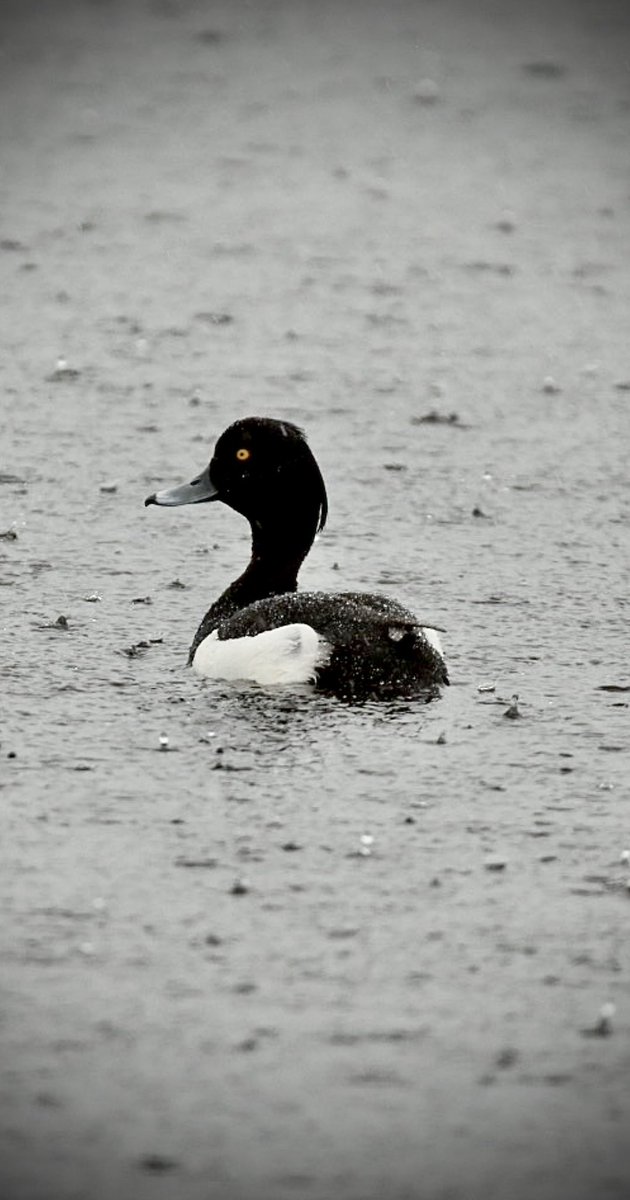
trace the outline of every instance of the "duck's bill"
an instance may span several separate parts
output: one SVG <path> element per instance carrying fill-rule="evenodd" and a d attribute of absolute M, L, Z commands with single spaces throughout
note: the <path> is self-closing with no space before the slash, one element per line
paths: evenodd
<path fill-rule="evenodd" d="M 178 506 L 213 501 L 219 498 L 218 490 L 211 480 L 208 466 L 201 474 L 190 483 L 167 489 L 154 493 L 145 499 L 145 507 L 153 504 L 163 506 Z"/>

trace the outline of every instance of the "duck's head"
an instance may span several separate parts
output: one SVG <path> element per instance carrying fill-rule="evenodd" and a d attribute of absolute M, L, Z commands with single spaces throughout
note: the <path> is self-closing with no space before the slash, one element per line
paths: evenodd
<path fill-rule="evenodd" d="M 145 505 L 175 506 L 220 500 L 248 519 L 254 532 L 274 533 L 278 536 L 301 530 L 302 538 L 310 545 L 317 530 L 323 528 L 327 514 L 327 496 L 321 473 L 302 431 L 289 422 L 270 418 L 252 417 L 235 422 L 218 439 L 209 466 L 190 483 L 155 493 L 145 499 Z"/>

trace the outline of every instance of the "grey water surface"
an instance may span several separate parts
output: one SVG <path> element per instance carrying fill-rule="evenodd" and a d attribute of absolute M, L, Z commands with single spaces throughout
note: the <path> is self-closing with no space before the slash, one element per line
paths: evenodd
<path fill-rule="evenodd" d="M 626 1197 L 629 1040 L 628 494 L 630 235 L 628 20 L 622 5 L 307 4 L 77 3 L 6 6 L 2 24 L 0 595 L 2 606 L 0 750 L 2 961 L 0 1172 L 7 1200 L 170 1196 L 193 1200 L 445 1200 Z M 187 648 L 203 611 L 247 561 L 247 525 L 220 504 L 172 511 L 142 508 L 146 493 L 194 477 L 226 424 L 248 414 L 282 416 L 304 426 L 329 488 L 330 517 L 301 574 L 304 588 L 383 590 L 443 628 L 452 685 L 437 702 L 342 704 L 309 691 L 202 682 L 185 668 Z"/>

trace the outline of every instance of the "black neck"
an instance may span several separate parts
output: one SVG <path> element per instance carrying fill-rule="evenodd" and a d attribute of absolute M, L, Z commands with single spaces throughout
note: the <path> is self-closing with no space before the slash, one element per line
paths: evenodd
<path fill-rule="evenodd" d="M 316 529 L 316 516 L 305 521 L 303 512 L 293 513 L 289 511 L 284 514 L 282 519 L 274 517 L 268 522 L 251 521 L 252 542 L 250 562 L 242 578 L 251 577 L 262 582 L 266 580 L 272 587 L 273 594 L 277 593 L 282 584 L 282 590 L 295 590 L 299 570 L 313 543 Z"/>
<path fill-rule="evenodd" d="M 294 592 L 297 588 L 297 577 L 303 556 L 292 560 L 283 559 L 275 561 L 267 557 L 262 557 L 254 553 L 244 573 L 231 584 L 224 595 L 229 593 L 238 610 L 258 600 L 287 592 Z"/>

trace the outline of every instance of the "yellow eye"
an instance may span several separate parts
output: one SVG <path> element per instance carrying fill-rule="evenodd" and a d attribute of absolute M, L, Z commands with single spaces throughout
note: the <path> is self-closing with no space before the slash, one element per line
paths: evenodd
<path fill-rule="evenodd" d="M 251 451 L 243 446 L 236 451 L 236 457 L 239 461 L 244 462 L 248 460 L 251 456 Z"/>

